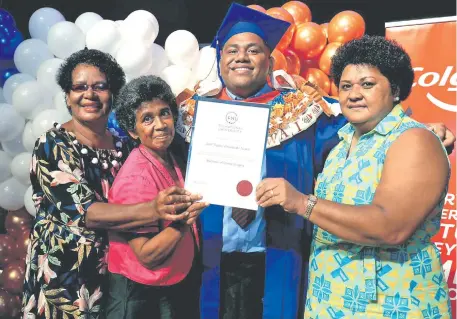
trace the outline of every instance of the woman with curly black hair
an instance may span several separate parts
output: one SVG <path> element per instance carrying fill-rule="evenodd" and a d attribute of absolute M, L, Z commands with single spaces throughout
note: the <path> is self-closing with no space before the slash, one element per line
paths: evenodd
<path fill-rule="evenodd" d="M 195 222 L 198 215 L 207 203 L 195 203 L 187 210 L 192 212 L 187 222 L 158 222 L 146 229 L 130 233 L 109 231 L 109 240 L 108 269 L 110 273 L 109 293 L 106 317 L 112 319 L 135 318 L 137 319 L 150 318 L 199 319 L 199 291 L 201 279 L 201 268 L 199 258 L 199 237 Z M 183 187 L 184 154 L 177 152 L 178 148 L 172 148 L 172 144 L 176 143 L 174 123 L 177 117 L 177 107 L 174 95 L 166 82 L 156 76 L 143 76 L 132 81 L 123 87 L 115 102 L 115 108 L 117 119 L 120 125 L 139 146 L 132 151 L 117 176 L 109 193 L 109 202 L 117 204 L 133 204 L 154 200 L 162 190 L 172 187 Z"/>
<path fill-rule="evenodd" d="M 83 50 L 73 54 L 62 65 L 57 76 L 58 83 L 66 94 L 66 102 L 73 118 L 65 124 L 58 124 L 38 139 L 33 152 L 31 178 L 33 189 L 33 198 L 38 209 L 30 237 L 30 243 L 27 255 L 23 300 L 24 318 L 98 318 L 103 311 L 107 278 L 105 256 L 108 245 L 106 229 L 129 230 L 144 226 L 155 225 L 158 220 L 175 220 L 189 218 L 188 212 L 175 216 L 174 211 L 188 208 L 192 201 L 199 198 L 177 187 L 173 188 L 149 201 L 133 205 L 107 204 L 108 190 L 128 154 L 125 143 L 110 134 L 106 127 L 111 105 L 125 81 L 124 72 L 111 56 L 96 50 Z"/>
<path fill-rule="evenodd" d="M 413 83 L 413 72 L 409 56 L 397 43 L 381 37 L 366 36 L 345 44 L 338 49 L 332 61 L 331 74 L 339 90 L 341 109 L 348 122 L 339 132 L 340 141 L 327 157 L 323 171 L 317 178 L 314 195 L 301 194 L 283 179 L 266 179 L 258 186 L 257 195 L 260 206 L 282 205 L 287 211 L 301 215 L 315 224 L 309 268 L 309 282 L 304 318 L 431 318 L 437 316 L 450 319 L 450 304 L 447 284 L 442 269 L 439 253 L 430 238 L 439 231 L 441 212 L 447 191 L 450 172 L 447 154 L 438 137 L 424 126 L 407 116 L 399 103 L 408 97 Z"/>

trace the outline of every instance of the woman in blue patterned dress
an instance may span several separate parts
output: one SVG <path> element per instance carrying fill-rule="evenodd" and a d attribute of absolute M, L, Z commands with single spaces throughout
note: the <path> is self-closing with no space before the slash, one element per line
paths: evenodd
<path fill-rule="evenodd" d="M 339 95 L 342 112 L 349 123 L 339 131 L 340 142 L 330 153 L 316 183 L 315 196 L 300 194 L 284 179 L 266 179 L 259 184 L 257 191 L 260 206 L 282 205 L 286 211 L 303 215 L 315 224 L 309 268 L 308 290 L 304 318 L 450 318 L 450 304 L 446 280 L 442 270 L 439 252 L 430 239 L 439 231 L 441 212 L 446 194 L 450 171 L 447 155 L 438 138 L 424 126 L 407 116 L 399 103 L 407 98 L 411 90 L 414 76 L 409 56 L 398 44 L 382 37 L 366 36 L 343 45 L 332 60 L 332 76 L 339 88 Z"/>
<path fill-rule="evenodd" d="M 38 209 L 31 233 L 27 256 L 23 298 L 23 318 L 72 318 L 98 318 L 104 309 L 106 270 L 105 254 L 108 245 L 105 229 L 130 230 L 156 223 L 159 219 L 174 220 L 188 218 L 188 213 L 174 215 L 175 211 L 189 207 L 191 199 L 197 199 L 178 187 L 166 189 L 152 201 L 133 205 L 107 204 L 107 195 L 113 180 L 128 154 L 128 150 L 120 140 L 110 134 L 106 127 L 113 99 L 125 82 L 124 71 L 111 56 L 96 50 L 82 50 L 69 57 L 60 68 L 57 80 L 66 95 L 66 101 L 72 116 L 71 120 L 44 133 L 37 141 L 33 152 L 31 176 L 34 203 Z"/>

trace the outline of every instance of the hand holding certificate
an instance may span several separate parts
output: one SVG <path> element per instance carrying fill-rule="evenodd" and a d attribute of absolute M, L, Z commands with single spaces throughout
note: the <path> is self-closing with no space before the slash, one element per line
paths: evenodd
<path fill-rule="evenodd" d="M 203 196 L 203 200 L 212 204 L 256 210 L 258 206 L 255 197 L 255 187 L 261 180 L 262 167 L 265 151 L 270 114 L 270 106 L 261 104 L 245 103 L 233 101 L 224 101 L 208 99 L 201 99 L 197 103 L 186 177 L 185 188 L 194 193 L 198 193 Z"/>

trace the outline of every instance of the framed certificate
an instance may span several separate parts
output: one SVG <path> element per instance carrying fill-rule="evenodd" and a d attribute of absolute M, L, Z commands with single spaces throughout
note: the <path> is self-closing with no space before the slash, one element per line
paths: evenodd
<path fill-rule="evenodd" d="M 212 204 L 256 210 L 258 206 L 255 199 L 255 189 L 262 177 L 262 168 L 265 152 L 270 115 L 270 105 L 232 101 L 226 101 L 204 98 L 199 98 L 196 105 L 194 117 L 185 184 L 185 188 L 194 193 L 198 193 L 203 196 L 203 200 Z"/>

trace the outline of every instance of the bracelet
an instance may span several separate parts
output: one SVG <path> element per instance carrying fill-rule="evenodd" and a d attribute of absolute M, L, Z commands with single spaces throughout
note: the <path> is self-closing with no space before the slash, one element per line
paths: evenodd
<path fill-rule="evenodd" d="M 306 210 L 304 216 L 305 219 L 309 220 L 309 218 L 315 205 L 316 205 L 318 199 L 317 198 L 317 197 L 311 194 L 308 197 L 307 205 L 306 206 Z"/>

